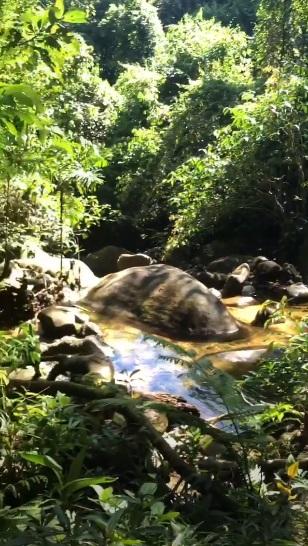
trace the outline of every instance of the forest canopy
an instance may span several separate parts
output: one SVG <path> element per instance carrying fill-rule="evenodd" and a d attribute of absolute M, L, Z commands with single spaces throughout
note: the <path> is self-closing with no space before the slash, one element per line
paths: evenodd
<path fill-rule="evenodd" d="M 280 2 L 228 0 L 221 2 L 194 0 L 186 1 L 107 0 L 39 2 L 34 0 L 1 3 L 1 163 L 2 239 L 7 247 L 18 242 L 22 232 L 54 247 L 75 248 L 94 223 L 115 227 L 124 221 L 134 233 L 137 229 L 140 245 L 146 248 L 157 245 L 167 254 L 178 248 L 196 248 L 229 234 L 231 225 L 244 250 L 249 245 L 256 249 L 266 244 L 269 251 L 286 256 L 296 253 L 304 237 L 307 213 L 307 64 L 307 6 L 302 0 Z M 58 223 L 58 237 L 49 237 L 53 221 Z M 256 222 L 263 227 L 255 232 Z"/>

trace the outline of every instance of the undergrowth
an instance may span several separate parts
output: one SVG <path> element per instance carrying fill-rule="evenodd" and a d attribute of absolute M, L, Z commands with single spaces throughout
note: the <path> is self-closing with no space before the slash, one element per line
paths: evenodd
<path fill-rule="evenodd" d="M 164 436 L 176 453 L 202 476 L 228 493 L 230 507 L 222 506 L 214 494 L 194 486 L 178 474 L 152 445 L 144 429 L 129 421 L 124 410 L 115 411 L 111 401 L 85 401 L 74 399 L 59 391 L 55 396 L 11 390 L 8 375 L 9 368 L 1 368 L 0 436 L 0 544 L 4 546 L 100 545 L 117 546 L 133 545 L 160 546 L 248 546 L 304 546 L 308 535 L 307 498 L 308 441 L 307 394 L 308 334 L 304 331 L 292 339 L 287 349 L 268 357 L 255 372 L 243 380 L 237 380 L 211 366 L 207 359 L 198 361 L 191 372 L 200 385 L 210 386 L 227 410 L 217 421 L 225 426 L 216 428 L 194 416 L 169 415 L 169 427 Z M 25 366 L 38 351 L 32 333 L 23 331 L 23 348 L 12 338 L 6 337 L 1 346 L 2 363 L 13 357 L 20 363 L 22 354 Z M 141 413 L 154 404 L 137 399 L 122 390 L 117 395 L 124 409 L 126 405 Z"/>

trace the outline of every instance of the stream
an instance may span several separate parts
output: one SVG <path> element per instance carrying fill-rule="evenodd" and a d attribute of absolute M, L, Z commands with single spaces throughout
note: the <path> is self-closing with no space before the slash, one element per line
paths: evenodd
<path fill-rule="evenodd" d="M 101 329 L 105 342 L 111 346 L 114 350 L 113 360 L 115 368 L 115 381 L 129 383 L 131 390 L 153 393 L 166 393 L 182 397 L 189 403 L 195 406 L 205 419 L 225 412 L 225 407 L 214 392 L 205 384 L 199 382 L 195 372 L 193 362 L 205 357 L 209 358 L 213 366 L 238 377 L 255 368 L 256 364 L 256 355 L 260 357 L 264 353 L 264 349 L 286 345 L 287 341 L 296 333 L 296 322 L 308 317 L 308 304 L 289 308 L 290 315 L 284 323 L 272 325 L 267 329 L 256 327 L 248 326 L 249 335 L 244 339 L 226 342 L 176 342 L 163 336 L 151 335 L 136 327 L 119 321 L 104 320 L 101 316 L 92 314 L 92 318 Z M 232 315 L 240 321 L 250 325 L 261 305 L 245 305 L 245 298 L 236 297 L 224 301 Z M 226 359 L 223 353 L 236 351 L 231 357 Z"/>

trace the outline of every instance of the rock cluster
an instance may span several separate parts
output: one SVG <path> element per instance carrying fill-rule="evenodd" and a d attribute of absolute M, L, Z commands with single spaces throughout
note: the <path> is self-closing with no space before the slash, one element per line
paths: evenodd
<path fill-rule="evenodd" d="M 308 286 L 303 284 L 301 275 L 292 264 L 286 263 L 280 264 L 276 261 L 263 256 L 259 256 L 254 258 L 249 258 L 245 263 L 240 260 L 244 257 L 238 256 L 228 256 L 210 263 L 205 267 L 191 269 L 189 273 L 208 287 L 212 287 L 221 291 L 222 297 L 227 298 L 240 295 L 261 299 L 267 299 L 280 300 L 283 296 L 287 297 L 290 303 L 302 303 L 308 301 Z"/>

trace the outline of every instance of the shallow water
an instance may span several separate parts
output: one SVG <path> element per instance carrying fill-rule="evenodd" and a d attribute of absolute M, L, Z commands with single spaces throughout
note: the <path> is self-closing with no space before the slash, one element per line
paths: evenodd
<path fill-rule="evenodd" d="M 285 323 L 271 326 L 267 329 L 249 326 L 261 306 L 255 304 L 244 306 L 245 300 L 238 298 L 224 300 L 231 313 L 239 320 L 248 325 L 248 337 L 230 342 L 176 342 L 162 336 L 153 335 L 146 333 L 140 328 L 119 321 L 107 320 L 97 315 L 91 317 L 101 329 L 105 340 L 115 351 L 113 359 L 116 371 L 116 381 L 127 381 L 133 390 L 154 393 L 167 393 L 183 397 L 186 401 L 197 407 L 203 417 L 208 417 L 225 412 L 225 408 L 214 393 L 205 385 L 198 382 L 193 371 L 194 361 L 208 356 L 214 366 L 237 376 L 247 372 L 256 366 L 245 360 L 233 362 L 229 362 L 219 357 L 221 352 L 265 348 L 285 345 L 290 337 L 296 333 L 296 321 L 301 320 L 308 317 L 308 305 L 294 307 L 290 309 L 291 318 L 287 319 Z"/>

